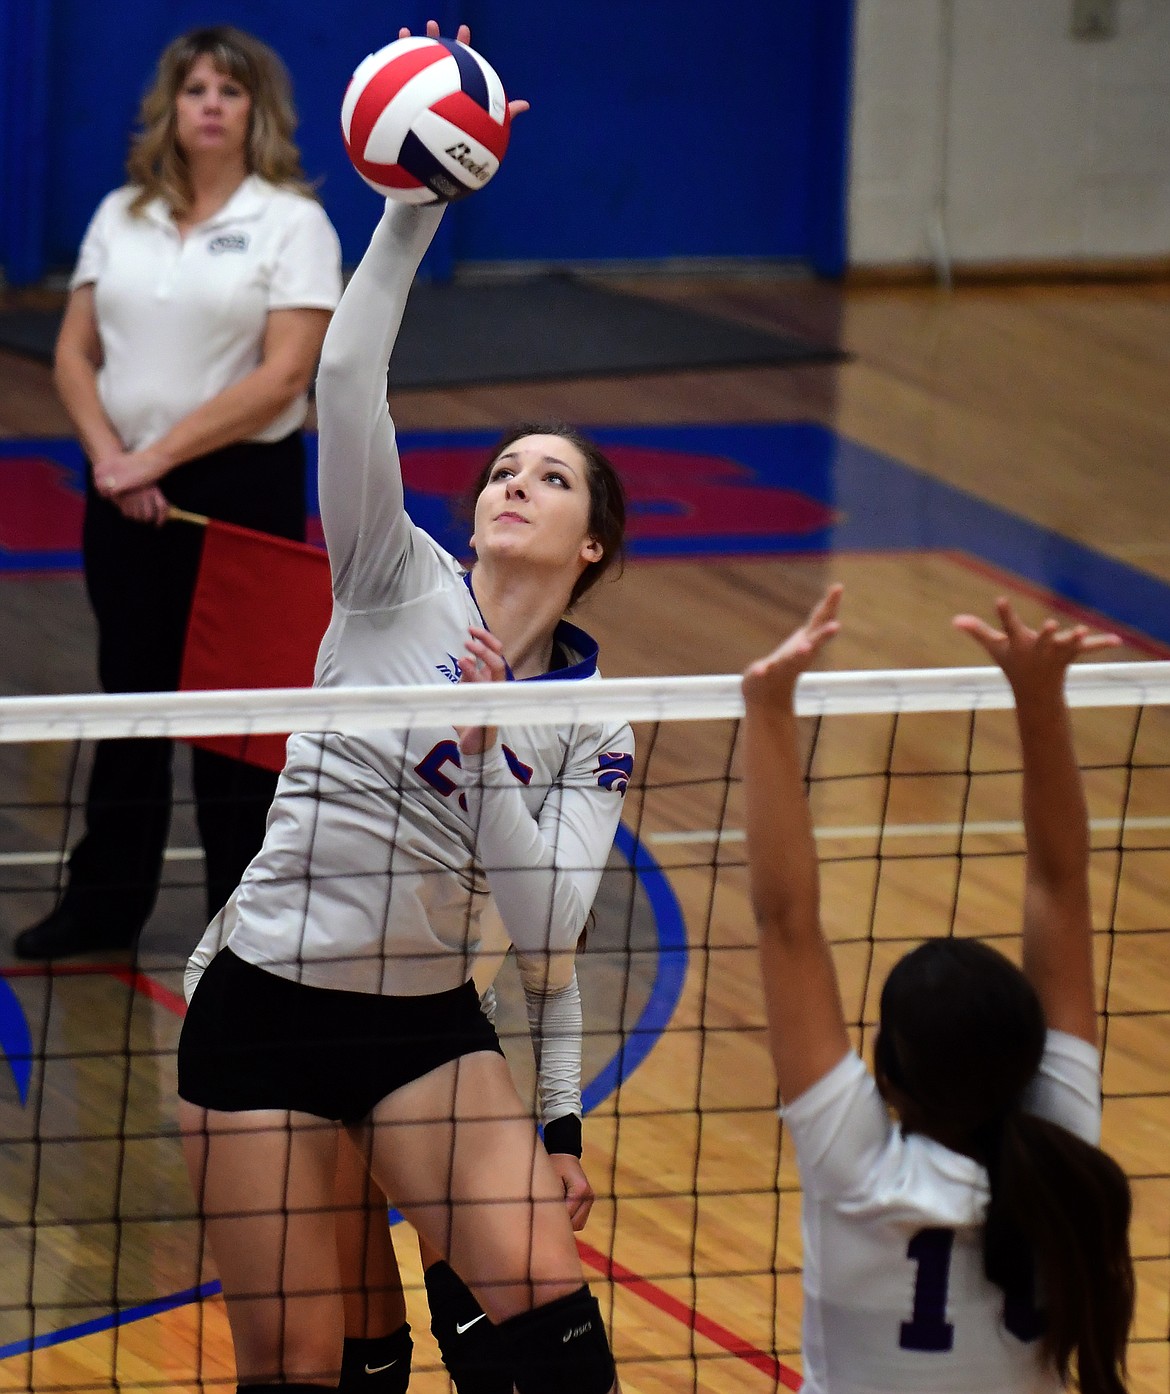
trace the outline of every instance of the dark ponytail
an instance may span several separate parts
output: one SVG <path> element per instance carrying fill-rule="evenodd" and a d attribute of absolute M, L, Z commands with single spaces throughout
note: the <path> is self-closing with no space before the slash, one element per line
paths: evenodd
<path fill-rule="evenodd" d="M 1032 1311 L 1034 1291 L 1043 1305 L 1042 1322 L 1032 1331 L 1016 1328 L 1017 1336 L 1040 1335 L 1043 1353 L 1065 1383 L 1075 1356 L 1081 1394 L 1125 1394 L 1125 1349 L 1135 1303 L 1134 1271 L 1128 1241 L 1131 1199 L 1127 1177 L 1113 1158 L 1054 1123 L 1017 1110 L 1010 1112 L 996 1129 L 998 1146 L 990 1151 L 991 1198 L 985 1224 L 984 1255 L 986 1276 L 1005 1291 L 1005 1316 L 1009 1328 Z"/>
<path fill-rule="evenodd" d="M 1019 1110 L 1020 1097 L 1039 1069 L 1047 1033 L 1037 994 L 1019 969 L 990 947 L 973 940 L 935 939 L 916 947 L 895 964 L 883 987 L 875 1062 L 879 1084 L 891 1091 L 905 1123 L 986 1165 L 991 1189 L 984 1239 L 985 1276 L 1005 1291 L 1004 1325 L 1022 1340 L 1042 1340 L 1041 1350 L 1064 1381 L 1075 1359 L 1082 1394 L 1124 1394 L 1125 1346 L 1134 1308 L 1134 1275 L 1127 1237 L 1132 1203 L 1125 1173 L 1110 1157 L 1058 1125 Z"/>

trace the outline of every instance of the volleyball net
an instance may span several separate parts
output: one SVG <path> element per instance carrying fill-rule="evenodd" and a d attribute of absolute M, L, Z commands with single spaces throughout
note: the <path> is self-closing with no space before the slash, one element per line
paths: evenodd
<path fill-rule="evenodd" d="M 601 1302 L 626 1390 L 766 1391 L 800 1385 L 800 1191 L 791 1147 L 777 1118 L 748 894 L 737 742 L 742 703 L 736 677 L 402 688 L 0 699 L 0 927 L 7 938 L 51 909 L 78 834 L 94 741 L 324 731 L 357 736 L 377 730 L 632 721 L 637 760 L 578 966 L 584 1009 L 585 1166 L 599 1198 L 580 1244 L 586 1274 Z M 0 996 L 0 1390 L 229 1389 L 236 1383 L 226 1319 L 182 1159 L 176 1118 L 175 1067 L 185 960 L 204 930 L 201 860 L 187 786 L 181 772 L 161 895 L 137 950 L 30 965 L 3 958 Z M 798 688 L 823 886 L 822 909 L 855 1042 L 867 1053 L 885 972 L 916 941 L 935 934 L 976 935 L 1017 956 L 1023 874 L 1019 755 L 1009 691 L 997 669 L 805 675 Z M 1134 1391 L 1170 1389 L 1170 1085 L 1170 665 L 1088 663 L 1071 670 L 1067 684 L 1092 821 L 1091 885 L 1104 1056 L 1104 1142 L 1133 1182 L 1139 1299 L 1130 1359 Z M 394 1225 L 416 1345 L 413 1389 L 447 1389 L 429 1325 L 413 1236 Z M 524 1100 L 536 1088 L 524 1002 L 515 972 L 499 973 L 497 1026 Z"/>

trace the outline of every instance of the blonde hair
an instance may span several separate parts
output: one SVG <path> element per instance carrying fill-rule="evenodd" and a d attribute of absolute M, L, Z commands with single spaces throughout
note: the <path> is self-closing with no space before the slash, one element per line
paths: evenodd
<path fill-rule="evenodd" d="M 294 136 L 297 123 L 289 76 L 279 56 L 263 42 L 237 28 L 227 25 L 196 29 L 172 41 L 161 55 L 153 84 L 144 97 L 139 114 L 140 129 L 133 136 L 127 164 L 128 180 L 139 188 L 129 211 L 138 215 L 154 197 L 162 197 L 174 215 L 181 217 L 191 209 L 194 195 L 187 161 L 176 137 L 176 99 L 194 64 L 206 54 L 218 70 L 237 82 L 249 93 L 252 102 L 246 153 L 247 169 L 273 184 L 311 196 L 313 192 L 304 175 Z"/>

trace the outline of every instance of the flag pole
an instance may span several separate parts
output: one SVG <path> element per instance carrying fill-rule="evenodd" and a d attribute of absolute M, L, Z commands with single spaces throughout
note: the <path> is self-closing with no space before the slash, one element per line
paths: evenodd
<path fill-rule="evenodd" d="M 210 520 L 208 516 L 182 509 L 170 504 L 167 511 L 167 521 L 181 521 L 205 527 L 209 524 Z"/>

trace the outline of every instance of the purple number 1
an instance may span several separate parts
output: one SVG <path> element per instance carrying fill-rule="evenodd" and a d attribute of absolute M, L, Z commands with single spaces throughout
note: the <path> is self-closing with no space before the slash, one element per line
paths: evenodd
<path fill-rule="evenodd" d="M 946 1318 L 950 1258 L 955 1235 L 951 1228 L 928 1228 L 915 1233 L 907 1247 L 907 1257 L 917 1264 L 912 1319 L 901 1324 L 899 1345 L 903 1349 L 928 1352 L 945 1352 L 953 1349 L 954 1327 Z"/>
<path fill-rule="evenodd" d="M 955 1231 L 945 1228 L 927 1228 L 915 1233 L 907 1246 L 907 1257 L 917 1264 L 912 1319 L 901 1324 L 899 1343 L 902 1349 L 929 1352 L 945 1352 L 953 1349 L 954 1327 L 946 1319 L 950 1261 Z M 1045 1328 L 1044 1316 L 1037 1309 L 1029 1292 L 1006 1294 L 1003 1317 L 1006 1329 L 1020 1341 L 1029 1343 L 1039 1339 Z"/>

